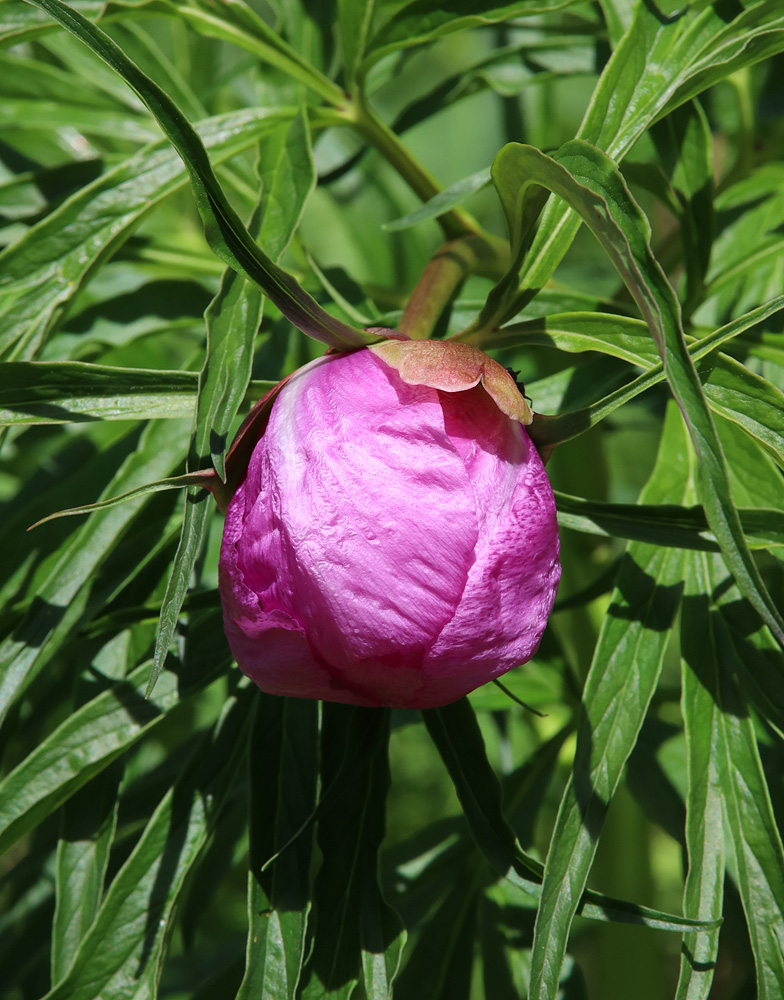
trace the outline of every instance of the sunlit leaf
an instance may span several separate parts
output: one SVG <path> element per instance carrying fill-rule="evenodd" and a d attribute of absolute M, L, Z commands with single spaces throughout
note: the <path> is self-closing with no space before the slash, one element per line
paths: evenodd
<path fill-rule="evenodd" d="M 684 560 L 681 552 L 634 542 L 628 548 L 596 648 L 583 696 L 584 713 L 580 724 L 572 776 L 563 796 L 545 867 L 541 904 L 537 916 L 531 968 L 531 1000 L 556 996 L 558 975 L 564 961 L 569 929 L 593 861 L 597 840 L 624 766 L 636 740 L 658 681 L 671 627 L 680 603 Z M 688 499 L 689 469 L 671 446 L 671 438 L 680 432 L 678 411 L 671 405 L 654 472 L 640 498 L 645 502 L 678 502 Z"/>

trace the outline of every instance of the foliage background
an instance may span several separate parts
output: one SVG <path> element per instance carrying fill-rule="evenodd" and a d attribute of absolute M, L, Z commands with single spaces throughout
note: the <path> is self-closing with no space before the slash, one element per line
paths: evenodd
<path fill-rule="evenodd" d="M 2 592 L 0 850 L 0 979 L 9 998 L 264 997 L 422 997 L 779 998 L 784 991 L 784 895 L 781 623 L 784 520 L 783 150 L 784 15 L 775 3 L 526 2 L 143 0 L 71 2 L 174 101 L 203 138 L 221 187 L 207 188 L 196 143 L 170 106 L 157 105 L 159 122 L 183 150 L 195 183 L 141 99 L 90 49 L 85 25 L 54 26 L 57 2 L 0 2 L 0 239 L 0 368 Z M 531 714 L 493 685 L 446 709 L 423 713 L 363 711 L 262 697 L 237 675 L 223 636 L 215 587 L 221 517 L 203 491 L 145 492 L 130 501 L 23 530 L 47 514 L 220 462 L 239 418 L 272 382 L 322 351 L 257 291 L 277 258 L 339 323 L 332 332 L 417 321 L 417 334 L 462 334 L 521 372 L 537 412 L 558 417 L 535 424 L 558 498 L 564 574 L 556 611 L 536 660 L 506 677 L 507 688 L 544 715 Z M 433 285 L 429 320 L 402 312 L 424 269 L 445 238 L 465 238 L 467 281 Z M 535 238 L 525 230 L 541 208 L 529 179 L 556 186 L 592 227 L 577 228 L 561 199 L 550 198 Z M 265 252 L 234 274 L 244 231 L 222 208 L 224 196 Z M 657 347 L 701 449 L 700 458 L 659 368 Z M 519 259 L 487 300 L 507 267 L 507 221 Z M 707 926 L 697 934 L 675 915 Z"/>

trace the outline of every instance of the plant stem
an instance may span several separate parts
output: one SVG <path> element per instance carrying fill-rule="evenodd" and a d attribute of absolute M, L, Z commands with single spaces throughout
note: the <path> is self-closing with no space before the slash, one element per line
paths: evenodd
<path fill-rule="evenodd" d="M 440 185 L 420 163 L 413 157 L 390 127 L 380 118 L 362 93 L 358 92 L 353 100 L 343 108 L 345 118 L 368 140 L 394 168 L 424 203 L 442 191 Z M 448 239 L 455 239 L 468 234 L 481 235 L 481 229 L 474 219 L 462 209 L 455 208 L 438 217 L 437 221 Z"/>
<path fill-rule="evenodd" d="M 508 246 L 505 241 L 480 236 L 470 235 L 449 241 L 440 248 L 427 265 L 412 294 L 399 325 L 399 331 L 414 339 L 425 339 L 432 335 L 441 316 L 469 274 L 480 274 L 493 278 L 504 272 L 508 256 Z"/>

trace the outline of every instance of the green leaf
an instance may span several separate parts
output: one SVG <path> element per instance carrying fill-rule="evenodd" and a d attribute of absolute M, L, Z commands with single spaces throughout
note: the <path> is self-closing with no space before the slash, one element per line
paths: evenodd
<path fill-rule="evenodd" d="M 781 444 L 776 428 L 780 425 L 780 415 L 777 409 L 778 390 L 746 369 L 737 372 L 737 362 L 721 353 L 711 357 L 716 347 L 729 340 L 781 309 L 783 300 L 779 297 L 690 344 L 688 351 L 697 368 L 709 404 L 715 412 L 723 414 L 763 442 L 775 458 L 780 454 Z M 591 329 L 599 321 L 567 316 L 535 321 L 523 331 L 523 338 L 531 336 L 531 342 L 547 343 L 551 337 L 563 351 L 601 350 L 632 362 L 635 350 L 639 350 L 639 364 L 644 365 L 645 355 L 642 348 L 627 331 L 641 328 L 624 319 L 616 336 L 617 321 L 608 321 L 606 334 Z M 540 444 L 555 444 L 579 435 L 664 378 L 664 366 L 659 362 L 642 375 L 595 402 L 534 423 L 529 430 Z M 560 410 L 564 404 L 564 392 L 549 400 L 546 389 L 547 380 L 539 380 L 534 390 L 539 408 Z M 710 381 L 715 379 L 721 385 L 726 384 L 728 391 L 711 388 Z M 566 378 L 568 373 L 561 372 L 553 378 L 557 381 Z M 606 388 L 594 379 L 596 391 Z M 571 404 L 582 402 L 572 394 Z M 549 330 L 542 334 L 543 326 Z M 475 340 L 470 336 L 462 339 Z"/>
<path fill-rule="evenodd" d="M 57 128 L 70 127 L 88 136 L 96 136 L 146 144 L 155 141 L 158 137 L 157 131 L 151 123 L 140 116 L 129 115 L 128 109 L 107 109 L 91 108 L 59 101 L 45 101 L 38 99 L 9 98 L 0 99 L 0 126 L 9 138 L 17 131 L 41 130 L 48 133 Z"/>
<path fill-rule="evenodd" d="M 400 994 L 404 997 L 428 996 L 428 1000 L 469 1000 L 471 991 L 478 912 L 482 896 L 476 875 L 472 878 L 468 872 L 460 871 L 459 877 L 454 880 L 449 891 L 433 912 L 429 913 L 421 933 L 400 977 Z"/>
<path fill-rule="evenodd" d="M 26 0 L 4 0 L 0 9 L 0 41 L 12 39 L 18 42 L 52 29 L 54 22 L 42 11 L 30 7 Z M 131 10 L 135 7 L 142 7 L 148 4 L 151 0 L 121 0 L 117 3 L 105 0 L 71 0 L 70 6 L 79 11 L 86 17 L 99 17 L 108 9 L 126 9 Z"/>
<path fill-rule="evenodd" d="M 294 1000 L 305 957 L 306 930 L 310 908 L 310 871 L 313 835 L 309 822 L 315 808 L 318 770 L 318 707 L 316 702 L 278 698 L 261 694 L 249 742 L 248 775 L 250 794 L 250 866 L 248 886 L 248 931 L 245 972 L 236 1000 L 255 1000 L 260 997 Z M 273 864 L 265 869 L 265 862 L 277 855 Z"/>
<path fill-rule="evenodd" d="M 706 617 L 704 613 L 700 556 L 691 556 L 687 562 L 687 573 L 681 625 L 682 671 L 682 708 L 688 757 L 688 793 L 686 797 L 686 846 L 689 860 L 683 902 L 685 914 L 711 919 L 721 916 L 723 907 L 725 860 L 723 818 L 723 785 L 721 767 L 720 709 L 710 688 L 703 683 L 706 643 Z M 684 938 L 676 1000 L 707 1000 L 710 993 L 719 944 L 719 930 L 700 935 L 688 934 Z"/>
<path fill-rule="evenodd" d="M 338 0 L 338 23 L 347 89 L 351 90 L 356 73 L 363 60 L 369 37 L 374 14 L 375 0 Z"/>
<path fill-rule="evenodd" d="M 50 424 L 96 420 L 118 420 L 192 417 L 196 405 L 199 376 L 195 372 L 113 367 L 82 362 L 7 362 L 0 367 L 0 425 Z M 253 380 L 242 401 L 246 404 L 261 399 L 277 382 Z"/>
<path fill-rule="evenodd" d="M 397 917 L 384 900 L 378 885 L 378 852 L 384 835 L 386 798 L 389 785 L 387 750 L 389 731 L 389 712 L 383 709 L 367 709 L 324 703 L 322 712 L 321 785 L 330 792 L 322 801 L 318 823 L 318 843 L 324 858 L 314 886 L 314 922 L 311 953 L 302 998 L 331 997 L 348 1000 L 362 975 L 367 995 L 377 1000 L 390 997 L 405 934 Z"/>
<path fill-rule="evenodd" d="M 154 699 L 145 700 L 144 693 L 150 666 L 143 664 L 126 678 L 115 682 L 74 712 L 4 779 L 0 787 L 0 854 L 4 852 L 45 818 L 157 724 L 179 703 L 177 676 L 167 670 L 162 676 Z"/>
<path fill-rule="evenodd" d="M 30 607 L 13 633 L 0 644 L 0 719 L 4 716 L 14 698 L 50 658 L 80 619 L 88 598 L 91 579 L 140 507 L 135 503 L 96 513 L 49 559 L 44 582 Z M 139 443 L 139 448 L 125 463 L 106 489 L 110 495 L 141 482 L 148 482 L 167 472 L 182 459 L 183 442 L 168 421 L 151 424 Z"/>
<path fill-rule="evenodd" d="M 103 893 L 111 846 L 115 833 L 119 802 L 119 788 L 124 772 L 123 762 L 117 761 L 111 766 L 103 769 L 66 801 L 62 808 L 56 862 L 56 903 L 52 929 L 51 956 L 51 981 L 56 982 L 65 975 L 98 911 Z M 107 680 L 124 678 L 129 665 L 131 645 L 131 631 L 124 631 L 109 640 L 99 651 L 93 663 L 93 670 L 100 670 Z M 93 675 L 79 677 L 76 683 L 76 703 L 81 708 L 94 692 Z"/>
<path fill-rule="evenodd" d="M 484 169 L 455 183 L 430 199 L 415 211 L 404 216 L 382 225 L 382 229 L 388 232 L 395 232 L 407 229 L 424 221 L 435 219 L 450 209 L 460 204 L 472 194 L 484 188 L 491 182 L 490 170 Z"/>
<path fill-rule="evenodd" d="M 596 351 L 618 357 L 634 365 L 653 367 L 656 363 L 658 356 L 646 324 L 637 318 L 594 312 L 557 313 L 509 324 L 493 331 L 469 331 L 458 335 L 455 339 L 489 349 L 498 349 L 531 345 L 551 347 L 572 353 Z M 784 308 L 784 296 L 779 306 Z"/>
<path fill-rule="evenodd" d="M 487 759 L 484 743 L 473 708 L 465 698 L 453 704 L 423 712 L 424 723 L 442 758 L 453 781 L 472 835 L 483 855 L 499 875 L 505 875 L 514 862 L 518 849 L 515 836 L 503 813 L 500 784 Z"/>
<path fill-rule="evenodd" d="M 681 552 L 633 542 L 624 557 L 608 613 L 604 620 L 585 687 L 572 776 L 563 795 L 546 862 L 532 955 L 530 1000 L 543 1000 L 556 997 L 570 927 L 587 880 L 603 822 L 627 759 L 635 744 L 658 680 L 673 621 L 679 607 L 684 558 Z M 678 502 L 687 499 L 689 468 L 679 457 L 677 437 L 683 433 L 677 409 L 671 404 L 660 446 L 656 466 L 640 498 L 645 502 Z"/>
<path fill-rule="evenodd" d="M 29 0 L 47 13 L 83 42 L 121 76 L 136 92 L 150 110 L 186 165 L 210 246 L 223 261 L 258 284 L 287 318 L 306 334 L 335 348 L 357 347 L 371 342 L 374 338 L 330 316 L 301 288 L 293 277 L 275 264 L 257 245 L 227 199 L 215 176 L 207 153 L 199 137 L 170 98 L 131 62 L 105 33 L 58 0 Z"/>
<path fill-rule="evenodd" d="M 219 8 L 209 0 L 191 0 L 185 3 L 170 1 L 166 3 L 171 12 L 183 18 L 197 30 L 207 36 L 228 41 L 247 50 L 258 58 L 304 84 L 331 104 L 341 108 L 345 99 L 344 92 L 290 45 L 285 42 L 248 4 L 239 0 L 222 0 Z"/>
<path fill-rule="evenodd" d="M 196 399 L 197 375 L 191 372 L 117 368 L 79 362 L 7 362 L 0 367 L 0 423 L 8 425 L 53 423 L 100 419 L 115 420 L 189 417 L 193 414 Z"/>
<path fill-rule="evenodd" d="M 258 288 L 238 273 L 229 269 L 223 275 L 220 291 L 207 309 L 207 353 L 200 377 L 195 429 L 191 445 L 190 470 L 197 472 L 208 454 L 217 473 L 226 482 L 225 452 L 228 433 L 250 380 L 255 339 L 262 315 L 262 297 Z M 278 260 L 293 237 L 315 182 L 307 117 L 302 110 L 290 123 L 285 123 L 260 142 L 259 150 L 259 178 L 261 197 L 250 224 L 250 231 L 257 236 L 272 260 Z M 209 510 L 208 498 L 196 489 L 188 493 L 181 537 L 162 607 L 148 694 L 152 691 L 170 645 L 191 575 L 200 551 Z"/>
<path fill-rule="evenodd" d="M 737 883 L 743 904 L 756 965 L 758 996 L 773 999 L 784 986 L 784 852 L 757 743 L 754 722 L 749 713 L 746 695 L 737 679 L 748 671 L 749 643 L 737 630 L 738 615 L 723 592 L 731 581 L 722 565 L 707 556 L 693 556 L 693 571 L 698 592 L 692 599 L 694 606 L 692 622 L 699 630 L 700 657 L 687 659 L 688 667 L 715 701 L 717 741 L 717 760 L 727 823 L 737 868 Z"/>
<path fill-rule="evenodd" d="M 699 104 L 695 101 L 677 108 L 650 131 L 668 175 L 671 179 L 678 203 L 676 215 L 680 225 L 686 281 L 684 304 L 684 312 L 688 317 L 704 297 L 705 280 L 710 260 L 714 229 L 713 201 L 714 189 L 711 134 L 707 118 Z"/>
<path fill-rule="evenodd" d="M 30 526 L 30 530 L 56 519 L 95 513 L 123 505 L 151 494 L 196 486 L 203 487 L 209 484 L 214 474 L 197 472 L 169 477 L 151 483 L 147 483 L 128 491 L 96 502 L 51 513 Z"/>
<path fill-rule="evenodd" d="M 584 532 L 611 537 L 627 538 L 664 546 L 711 551 L 719 549 L 715 539 L 709 532 L 704 510 L 698 506 L 627 504 L 616 504 L 586 500 L 555 491 L 559 525 Z M 753 548 L 766 548 L 784 545 L 784 512 L 774 509 L 749 508 L 737 510 L 749 545 Z"/>
<path fill-rule="evenodd" d="M 678 16 L 664 17 L 655 4 L 635 3 L 633 20 L 604 69 L 577 137 L 596 145 L 619 162 L 649 126 L 691 98 L 740 69 L 784 49 L 784 16 L 775 4 L 760 0 L 749 5 L 726 8 L 711 2 L 686 5 Z M 531 293 L 544 285 L 571 244 L 580 222 L 566 204 L 554 202 L 548 206 L 526 262 L 521 285 Z"/>
<path fill-rule="evenodd" d="M 38 224 L 30 228 L 21 239 L 0 254 L 1 281 L 0 286 L 0 356 L 7 360 L 30 359 L 36 355 L 68 306 L 96 268 L 123 243 L 139 220 L 159 201 L 185 184 L 187 174 L 177 154 L 166 144 L 158 142 L 83 188 Z M 292 112 L 276 109 L 258 112 L 241 111 L 207 120 L 197 127 L 217 163 L 252 145 L 260 135 Z"/>
<path fill-rule="evenodd" d="M 426 710 L 423 714 L 427 728 L 446 766 L 454 785 L 473 838 L 485 858 L 496 872 L 510 882 L 535 904 L 543 898 L 544 885 L 539 884 L 546 868 L 523 852 L 503 813 L 500 784 L 487 758 L 483 739 L 473 709 L 466 698 L 442 708 Z M 584 891 L 584 882 L 577 902 L 579 914 L 596 920 L 637 923 L 663 930 L 680 931 L 686 926 L 696 926 L 691 920 L 616 899 L 589 890 Z"/>
<path fill-rule="evenodd" d="M 509 218 L 515 210 L 527 219 L 526 195 L 532 185 L 538 184 L 562 196 L 575 207 L 609 255 L 648 324 L 674 396 L 682 410 L 697 451 L 699 495 L 728 565 L 744 593 L 784 645 L 784 621 L 769 595 L 745 541 L 736 510 L 732 504 L 727 468 L 709 411 L 682 332 L 679 304 L 650 247 L 650 227 L 611 160 L 594 147 L 578 140 L 561 147 L 555 160 L 530 147 L 509 143 L 495 158 L 493 173 L 501 179 L 501 195 Z"/>
<path fill-rule="evenodd" d="M 721 355 L 713 366 L 708 358 L 704 367 L 708 368 L 708 380 L 704 387 L 705 395 L 712 409 L 743 428 L 746 432 L 763 444 L 779 465 L 784 469 L 784 393 L 777 387 L 733 359 Z"/>
<path fill-rule="evenodd" d="M 612 355 L 633 364 L 650 369 L 649 375 L 657 374 L 663 378 L 663 367 L 646 323 L 636 318 L 593 312 L 549 313 L 539 318 L 509 324 L 492 333 L 468 332 L 452 339 L 473 343 L 481 347 L 551 346 L 571 353 L 592 350 Z M 777 296 L 697 340 L 689 338 L 689 353 L 694 361 L 701 359 L 722 345 L 744 333 L 784 308 L 784 296 Z"/>
<path fill-rule="evenodd" d="M 132 853 L 113 880 L 99 912 L 66 976 L 47 995 L 47 1000 L 97 1000 L 108 995 L 155 996 L 173 913 L 183 882 L 201 854 L 231 787 L 237 760 L 244 745 L 241 736 L 247 724 L 251 700 L 246 691 L 228 701 L 217 725 L 204 739 L 193 761 L 157 807 Z"/>
<path fill-rule="evenodd" d="M 746 301 L 757 301 L 764 296 L 762 290 L 767 283 L 777 279 L 777 262 L 780 258 L 781 242 L 781 227 L 784 220 L 784 171 L 779 163 L 765 164 L 719 194 L 716 200 L 717 220 L 721 230 L 714 245 L 709 278 L 708 296 L 717 298 L 716 309 L 738 311 Z"/>
<path fill-rule="evenodd" d="M 100 905 L 111 845 L 115 832 L 118 804 L 118 788 L 123 769 L 109 768 L 96 776 L 64 805 L 57 851 L 57 873 L 56 906 L 52 929 L 51 966 L 51 980 L 56 983 L 65 975 L 95 917 Z"/>
<path fill-rule="evenodd" d="M 446 34 L 527 16 L 533 16 L 570 5 L 576 0 L 518 0 L 512 3 L 498 4 L 497 0 L 453 0 L 446 6 L 438 0 L 411 0 L 389 18 L 375 33 L 368 44 L 367 64 L 378 61 L 382 56 L 399 49 L 428 43 Z"/>
<path fill-rule="evenodd" d="M 189 0 L 185 2 L 161 0 L 72 0 L 68 6 L 90 19 L 99 19 L 109 14 L 114 18 L 144 16 L 144 7 L 149 6 L 155 14 L 166 13 L 185 20 L 203 35 L 233 43 L 304 84 L 330 102 L 340 105 L 343 92 L 275 33 L 254 10 L 238 0 L 222 0 L 219 10 L 208 0 Z M 0 41 L 7 38 L 22 40 L 51 30 L 57 24 L 43 10 L 29 9 L 26 0 L 3 0 L 0 22 Z"/>
<path fill-rule="evenodd" d="M 206 315 L 208 332 L 207 355 L 200 378 L 199 395 L 193 451 L 198 462 L 209 454 L 218 475 L 225 481 L 225 450 L 228 433 L 244 396 L 250 378 L 255 337 L 260 323 L 262 307 L 261 297 L 254 285 L 234 272 L 227 271 L 223 277 L 220 291 L 208 308 Z M 249 227 L 271 259 L 277 262 L 289 244 L 300 222 L 307 200 L 315 185 L 315 171 L 312 159 L 308 121 L 304 111 L 300 111 L 291 121 L 282 123 L 260 140 L 258 168 L 261 197 Z"/>

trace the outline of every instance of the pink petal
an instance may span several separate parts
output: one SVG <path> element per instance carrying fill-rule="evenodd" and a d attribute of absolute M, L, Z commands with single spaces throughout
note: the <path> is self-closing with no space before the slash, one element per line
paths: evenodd
<path fill-rule="evenodd" d="M 254 455 L 248 472 L 246 509 L 238 565 L 248 586 L 259 595 L 265 611 L 279 608 L 306 625 L 309 641 L 328 664 L 356 673 L 358 661 L 397 656 L 400 668 L 416 669 L 423 654 L 454 613 L 466 581 L 478 536 L 474 499 L 464 465 L 444 431 L 443 413 L 436 390 L 405 385 L 369 352 L 363 351 L 337 359 L 324 359 L 295 376 L 276 401 L 266 433 Z"/>

